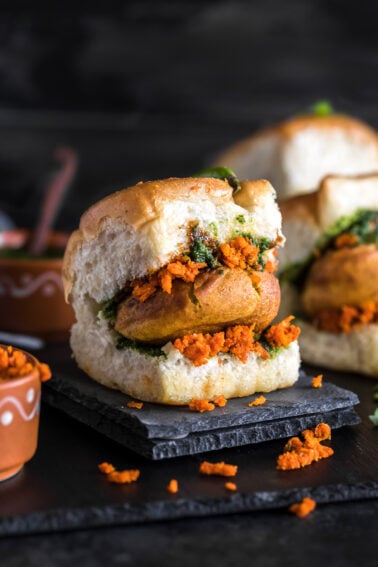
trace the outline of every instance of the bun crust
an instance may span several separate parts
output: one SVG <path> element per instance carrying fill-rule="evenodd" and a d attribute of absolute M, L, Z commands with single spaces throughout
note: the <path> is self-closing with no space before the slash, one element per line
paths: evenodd
<path fill-rule="evenodd" d="M 340 174 L 353 175 L 372 172 L 378 170 L 378 140 L 376 132 L 363 122 L 347 116 L 334 114 L 327 116 L 306 115 L 294 117 L 276 125 L 260 130 L 253 135 L 235 144 L 217 156 L 213 164 L 230 167 L 242 178 L 264 177 L 270 180 L 276 188 L 279 198 L 283 199 L 294 195 L 313 191 L 324 176 L 331 174 Z"/>
<path fill-rule="evenodd" d="M 115 220 L 121 218 L 135 229 L 140 229 L 145 225 L 151 222 L 159 216 L 162 208 L 169 202 L 186 201 L 201 202 L 201 200 L 211 201 L 216 205 L 221 205 L 232 201 L 232 189 L 229 184 L 221 180 L 213 178 L 171 178 L 163 180 L 140 182 L 136 185 L 114 193 L 97 202 L 85 212 L 81 219 L 80 226 L 84 239 L 88 240 L 96 236 L 104 218 Z"/>
<path fill-rule="evenodd" d="M 163 207 L 169 202 L 192 201 L 199 204 L 203 200 L 210 201 L 216 206 L 220 206 L 232 201 L 232 189 L 228 183 L 214 178 L 190 178 L 184 179 L 170 178 L 163 180 L 140 182 L 136 185 L 111 194 L 94 204 L 82 215 L 80 222 L 79 229 L 73 233 L 66 249 L 63 268 L 63 278 L 65 294 L 67 301 L 72 290 L 73 258 L 77 249 L 83 244 L 92 240 L 100 233 L 104 224 L 121 222 L 130 226 L 136 231 L 148 231 L 148 226 L 160 218 Z"/>

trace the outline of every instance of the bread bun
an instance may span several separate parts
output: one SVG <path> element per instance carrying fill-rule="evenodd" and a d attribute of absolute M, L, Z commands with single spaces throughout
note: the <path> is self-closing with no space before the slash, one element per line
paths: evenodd
<path fill-rule="evenodd" d="M 377 244 L 368 243 L 349 247 L 327 250 L 313 261 L 300 288 L 287 281 L 281 281 L 282 300 L 278 317 L 283 317 L 290 313 L 298 313 L 306 316 L 307 320 L 297 320 L 301 330 L 299 341 L 303 360 L 310 363 L 323 365 L 334 369 L 356 371 L 378 377 L 378 324 L 373 321 L 360 325 L 349 332 L 332 333 L 321 330 L 310 322 L 317 320 L 317 315 L 328 310 L 340 309 L 344 306 L 360 307 L 369 303 L 378 306 L 378 255 Z M 281 204 L 283 219 L 283 230 L 287 239 L 285 249 L 279 251 L 280 269 L 281 280 L 294 263 L 302 262 L 312 254 L 323 234 L 333 232 L 337 223 L 360 210 L 378 211 L 378 173 L 369 175 L 353 176 L 329 176 L 323 179 L 317 192 L 291 198 Z"/>
<path fill-rule="evenodd" d="M 241 178 L 255 178 L 260 177 L 269 179 L 276 188 L 279 198 L 284 199 L 295 195 L 313 191 L 324 176 L 330 174 L 356 175 L 362 173 L 368 173 L 378 170 L 378 140 L 376 132 L 364 123 L 348 116 L 334 114 L 326 116 L 313 115 L 297 116 L 271 127 L 263 129 L 246 139 L 237 143 L 216 157 L 214 164 L 230 167 Z"/>
<path fill-rule="evenodd" d="M 194 399 L 212 400 L 221 394 L 227 398 L 248 396 L 257 392 L 267 392 L 293 385 L 298 378 L 300 359 L 299 350 L 297 341 L 291 343 L 289 347 L 278 352 L 275 357 L 265 360 L 251 352 L 246 363 L 242 363 L 235 357 L 227 353 L 221 353 L 216 357 L 210 358 L 208 363 L 202 366 L 196 367 L 169 342 L 162 349 L 165 356 L 155 357 L 149 356 L 132 349 L 120 350 L 115 349 L 116 338 L 105 320 L 98 318 L 89 310 L 81 313 L 80 321 L 72 328 L 71 345 L 77 364 L 91 377 L 105 386 L 116 389 L 143 401 L 173 405 L 187 404 Z"/>
<path fill-rule="evenodd" d="M 303 320 L 297 323 L 301 327 L 300 344 L 301 356 L 306 362 L 335 370 L 361 373 L 373 377 L 378 378 L 378 324 L 368 324 L 349 333 L 343 333 L 337 334 L 318 330 L 312 325 Z"/>
<path fill-rule="evenodd" d="M 266 360 L 255 352 L 250 352 L 245 364 L 231 353 L 221 351 L 201 366 L 196 366 L 171 344 L 174 338 L 185 333 L 218 330 L 230 324 L 250 322 L 263 329 L 274 317 L 279 301 L 279 288 L 275 276 L 265 271 L 258 272 L 261 280 L 253 285 L 250 277 L 241 269 L 204 269 L 192 283 L 174 278 L 171 293 L 158 289 L 144 302 L 128 295 L 118 302 L 114 326 L 106 319 L 104 305 L 129 283 L 142 278 L 146 281 L 180 254 L 187 254 L 191 244 L 191 230 L 193 226 L 207 234 L 212 234 L 219 244 L 231 241 L 236 234 L 247 233 L 256 243 L 261 239 L 273 249 L 283 243 L 280 214 L 275 199 L 274 188 L 266 181 L 244 183 L 237 196 L 246 204 L 242 206 L 235 201 L 231 187 L 224 181 L 208 178 L 173 179 L 142 183 L 109 196 L 92 206 L 82 217 L 79 228 L 72 236 L 65 255 L 63 274 L 66 294 L 74 308 L 77 321 L 71 330 L 71 346 L 78 365 L 93 378 L 103 384 L 145 401 L 184 405 L 195 398 L 233 397 L 249 395 L 257 391 L 268 391 L 291 385 L 297 380 L 300 362 L 298 346 L 296 340 Z M 120 335 L 118 331 L 130 341 L 122 351 L 116 348 Z M 145 343 L 162 345 L 153 355 L 144 347 Z"/>

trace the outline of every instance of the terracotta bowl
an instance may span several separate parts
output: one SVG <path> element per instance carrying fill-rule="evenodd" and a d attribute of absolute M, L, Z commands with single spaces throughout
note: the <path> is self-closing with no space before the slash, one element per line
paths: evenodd
<path fill-rule="evenodd" d="M 14 257 L 1 257 L 1 249 L 26 245 L 31 233 L 23 230 L 15 230 L 3 233 L 3 237 L 0 241 L 0 330 L 11 332 L 36 335 L 48 340 L 63 340 L 68 337 L 70 328 L 74 321 L 74 314 L 71 306 L 65 303 L 61 274 L 63 258 L 63 254 L 69 235 L 65 233 L 51 233 L 49 237 L 49 248 L 61 251 L 61 257 Z"/>
<path fill-rule="evenodd" d="M 32 458 L 36 451 L 37 446 L 41 389 L 41 383 L 37 360 L 30 354 L 24 353 L 28 360 L 32 365 L 32 370 L 24 376 L 15 378 L 0 378 L 0 482 L 17 474 L 22 468 L 24 464 Z"/>

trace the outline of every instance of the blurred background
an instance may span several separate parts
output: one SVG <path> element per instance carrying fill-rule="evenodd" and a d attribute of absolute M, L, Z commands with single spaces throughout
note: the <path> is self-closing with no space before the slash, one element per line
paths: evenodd
<path fill-rule="evenodd" d="M 304 110 L 320 99 L 329 99 L 337 110 L 354 115 L 378 127 L 378 3 L 371 0 L 264 0 L 260 1 L 156 0 L 70 2 L 50 3 L 2 0 L 0 7 L 0 208 L 19 226 L 31 227 L 35 224 L 39 202 L 53 166 L 52 157 L 55 148 L 62 145 L 74 148 L 79 154 L 79 169 L 55 224 L 57 228 L 70 230 L 76 227 L 83 210 L 103 195 L 138 181 L 169 176 L 189 175 L 208 163 L 221 149 L 258 128 Z"/>

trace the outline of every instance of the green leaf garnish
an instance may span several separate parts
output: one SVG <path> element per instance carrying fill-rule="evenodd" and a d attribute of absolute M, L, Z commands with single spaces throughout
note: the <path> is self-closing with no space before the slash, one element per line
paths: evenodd
<path fill-rule="evenodd" d="M 373 390 L 373 397 L 374 401 L 378 402 L 378 385 L 376 385 Z"/>
<path fill-rule="evenodd" d="M 313 262 L 322 254 L 332 247 L 337 237 L 344 233 L 349 233 L 356 236 L 358 244 L 378 243 L 378 212 L 364 209 L 360 209 L 348 216 L 340 217 L 327 231 L 322 234 L 316 242 L 314 248 L 315 252 L 312 253 L 301 262 L 293 263 L 282 270 L 279 277 L 282 282 L 287 282 L 292 283 L 300 287 L 304 284 L 307 274 Z"/>
<path fill-rule="evenodd" d="M 241 214 L 237 216 L 236 215 L 235 220 L 241 224 L 245 224 L 246 223 L 246 219 L 245 219 L 244 215 Z"/>
<path fill-rule="evenodd" d="M 268 238 L 264 237 L 258 238 L 252 235 L 251 233 L 235 229 L 233 232 L 233 238 L 238 237 L 236 236 L 241 236 L 250 240 L 253 245 L 257 246 L 259 250 L 258 255 L 258 262 L 262 269 L 265 269 L 265 262 L 263 256 L 264 252 L 272 247 L 272 243 Z"/>
<path fill-rule="evenodd" d="M 20 249 L 12 248 L 4 248 L 0 250 L 0 258 L 20 260 L 29 260 L 52 259 L 59 259 L 63 257 L 64 253 L 64 249 L 49 248 L 45 250 L 42 254 L 33 254 L 29 252 L 24 248 L 18 248 Z"/>
<path fill-rule="evenodd" d="M 148 356 L 157 357 L 162 356 L 166 357 L 165 353 L 161 349 L 160 347 L 153 345 L 147 345 L 143 343 L 120 336 L 116 343 L 116 347 L 118 350 L 129 349 L 134 350 L 140 353 Z"/>
<path fill-rule="evenodd" d="M 104 318 L 112 322 L 114 322 L 116 317 L 118 304 L 113 297 L 104 303 L 101 312 Z"/>
<path fill-rule="evenodd" d="M 233 194 L 234 194 L 241 189 L 240 183 L 236 175 L 230 168 L 224 167 L 210 167 L 200 171 L 193 175 L 193 177 L 199 177 L 204 178 L 208 177 L 215 178 L 227 181 L 233 189 Z"/>
<path fill-rule="evenodd" d="M 334 113 L 334 110 L 331 103 L 329 101 L 325 100 L 320 100 L 316 102 L 310 107 L 310 111 L 313 115 L 321 117 L 328 116 Z"/>
<path fill-rule="evenodd" d="M 215 222 L 211 222 L 209 225 L 209 228 L 213 234 L 215 238 L 217 238 L 219 233 L 217 224 Z"/>
<path fill-rule="evenodd" d="M 378 426 L 378 408 L 376 408 L 374 414 L 369 416 L 370 421 L 372 422 L 374 426 Z"/>
<path fill-rule="evenodd" d="M 206 234 L 201 232 L 198 227 L 198 225 L 194 225 L 191 231 L 191 240 L 192 242 L 190 250 L 189 255 L 192 261 L 200 263 L 204 262 L 211 268 L 215 268 L 217 265 L 217 261 L 212 249 L 208 244 L 203 241 L 206 240 Z"/>

